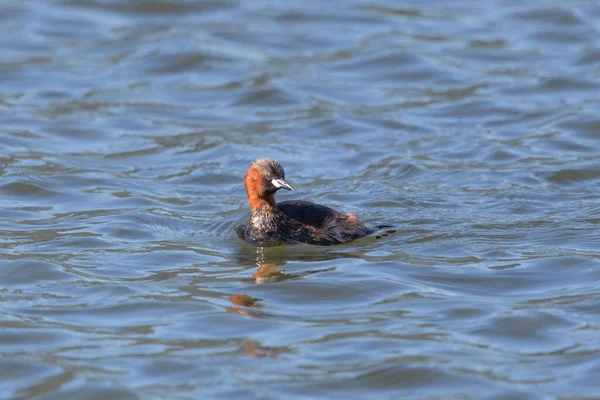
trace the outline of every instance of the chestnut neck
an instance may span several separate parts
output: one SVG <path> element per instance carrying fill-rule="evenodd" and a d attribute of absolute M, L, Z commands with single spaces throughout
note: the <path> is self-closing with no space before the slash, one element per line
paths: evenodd
<path fill-rule="evenodd" d="M 251 167 L 248 171 L 245 177 L 245 185 L 249 203 L 253 211 L 254 210 L 260 208 L 276 208 L 275 196 L 275 192 L 264 192 L 264 176 L 258 169 Z"/>

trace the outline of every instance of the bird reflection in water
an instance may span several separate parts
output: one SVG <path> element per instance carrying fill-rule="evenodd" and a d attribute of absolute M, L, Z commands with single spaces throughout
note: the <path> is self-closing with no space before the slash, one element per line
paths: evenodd
<path fill-rule="evenodd" d="M 245 316 L 256 318 L 262 318 L 267 316 L 258 309 L 260 308 L 259 299 L 250 296 L 246 294 L 235 294 L 229 297 L 229 301 L 235 306 L 233 307 L 227 307 L 226 310 L 230 312 Z"/>
<path fill-rule="evenodd" d="M 289 258 L 293 261 L 302 260 L 306 258 L 311 261 L 316 261 L 330 258 L 317 258 L 312 255 L 308 257 L 302 257 L 301 254 L 296 253 L 292 255 L 286 253 L 284 247 L 275 248 L 271 247 L 266 248 L 257 246 L 254 261 L 258 269 L 253 275 L 253 278 L 246 281 L 257 284 L 272 283 L 280 282 L 285 280 L 300 279 L 313 274 L 332 270 L 334 268 L 327 268 L 297 272 L 286 271 L 282 269 L 287 263 Z"/>
<path fill-rule="evenodd" d="M 292 274 L 286 274 L 281 269 L 286 263 L 282 260 L 270 260 L 276 262 L 265 263 L 265 255 L 263 246 L 256 249 L 256 265 L 258 266 L 258 270 L 253 275 L 255 284 L 272 283 L 277 282 L 296 277 Z"/>
<path fill-rule="evenodd" d="M 293 272 L 282 270 L 288 261 L 306 261 L 311 262 L 342 258 L 362 257 L 360 253 L 355 254 L 350 252 L 334 252 L 330 249 L 326 252 L 304 251 L 300 249 L 290 250 L 285 246 L 278 247 L 254 247 L 250 249 L 246 247 L 241 248 L 238 257 L 238 262 L 242 265 L 255 264 L 258 268 L 251 278 L 244 279 L 247 283 L 256 284 L 278 283 L 283 281 L 303 278 L 316 273 L 330 271 L 336 267 L 331 267 L 298 272 Z M 244 293 L 230 295 L 229 300 L 232 305 L 228 307 L 226 311 L 247 317 L 260 319 L 269 318 L 269 314 L 262 310 L 261 300 Z M 255 341 L 248 341 L 243 349 L 249 357 L 267 357 L 285 350 L 266 347 Z"/>
<path fill-rule="evenodd" d="M 287 279 L 297 278 L 297 274 L 288 274 L 280 270 L 286 263 L 282 261 L 275 263 L 265 263 L 264 247 L 256 247 L 256 264 L 259 268 L 253 275 L 253 279 L 248 281 L 257 284 L 280 282 Z M 227 311 L 255 318 L 261 318 L 267 315 L 257 310 L 260 306 L 259 299 L 252 297 L 247 294 L 240 293 L 230 296 L 229 300 L 235 307 L 228 307 Z"/>
<path fill-rule="evenodd" d="M 256 318 L 263 318 L 265 315 L 255 308 L 260 307 L 258 303 L 258 299 L 245 294 L 236 294 L 229 297 L 229 301 L 236 307 L 228 307 L 227 311 L 241 315 Z M 244 350 L 247 355 L 251 357 L 264 357 L 268 355 L 269 349 L 262 346 L 256 341 L 249 341 L 244 346 Z"/>
<path fill-rule="evenodd" d="M 267 258 L 263 247 L 256 247 L 255 260 L 258 270 L 253 274 L 253 278 L 247 280 L 251 283 L 260 284 L 280 282 L 289 279 L 297 278 L 306 274 L 299 274 L 287 273 L 281 270 L 285 264 L 282 255 L 278 252 L 271 252 Z M 233 313 L 244 316 L 254 318 L 267 318 L 268 314 L 260 310 L 261 306 L 259 299 L 243 293 L 239 293 L 228 297 L 233 306 L 227 307 L 227 311 Z M 245 353 L 251 357 L 268 357 L 275 350 L 262 346 L 258 341 L 250 341 L 245 344 L 244 349 Z M 270 262 L 265 262 L 268 258 Z"/>
<path fill-rule="evenodd" d="M 257 272 L 253 274 L 253 279 L 249 281 L 257 284 L 277 282 L 284 280 L 289 276 L 280 270 L 285 263 L 284 262 L 276 263 L 265 263 L 264 252 L 261 246 L 256 249 L 256 264 L 258 268 Z M 230 296 L 229 300 L 236 307 L 228 307 L 227 311 L 255 318 L 262 318 L 266 316 L 263 312 L 259 311 L 260 306 L 259 299 L 253 297 L 247 294 L 241 293 Z"/>

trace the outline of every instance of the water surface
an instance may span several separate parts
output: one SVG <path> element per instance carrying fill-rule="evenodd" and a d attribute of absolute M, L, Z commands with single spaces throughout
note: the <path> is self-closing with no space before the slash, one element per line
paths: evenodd
<path fill-rule="evenodd" d="M 600 364 L 600 200 L 600 5 L 593 1 L 336 1 L 27 0 L 5 3 L 0 10 L 0 128 L 0 335 L 2 399 L 167 399 L 232 398 L 597 399 Z M 279 200 L 306 199 L 358 214 L 367 225 L 392 224 L 396 233 L 333 247 L 297 246 L 257 249 L 239 241 L 232 229 L 249 215 L 242 180 L 252 159 L 267 156 L 281 161 L 295 193 L 278 193 Z"/>

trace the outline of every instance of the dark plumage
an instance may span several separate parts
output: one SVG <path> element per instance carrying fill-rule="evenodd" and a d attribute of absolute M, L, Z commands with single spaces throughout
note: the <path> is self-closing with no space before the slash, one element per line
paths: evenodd
<path fill-rule="evenodd" d="M 285 173 L 282 166 L 275 160 L 264 158 L 253 161 L 245 177 L 245 184 L 249 203 L 252 209 L 248 225 L 240 225 L 235 229 L 239 237 L 254 245 L 261 246 L 300 242 L 319 245 L 328 245 L 345 243 L 367 235 L 371 232 L 359 220 L 354 214 L 337 212 L 331 208 L 305 201 L 289 201 L 276 204 L 274 195 L 276 191 L 282 188 L 289 190 L 294 190 L 285 180 Z"/>

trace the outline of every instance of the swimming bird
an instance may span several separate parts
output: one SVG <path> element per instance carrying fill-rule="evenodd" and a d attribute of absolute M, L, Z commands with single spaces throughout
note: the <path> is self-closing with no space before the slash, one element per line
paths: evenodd
<path fill-rule="evenodd" d="M 357 216 L 351 213 L 343 213 L 326 206 L 306 201 L 295 200 L 276 203 L 275 194 L 279 189 L 293 190 L 292 186 L 285 180 L 285 172 L 280 163 L 272 159 L 266 158 L 261 158 L 253 161 L 246 174 L 244 181 L 251 212 L 248 225 L 240 225 L 236 228 L 236 232 L 239 237 L 256 246 L 269 246 L 281 244 L 301 242 L 316 245 L 330 245 L 346 243 L 365 236 L 372 232 L 361 223 Z"/>

